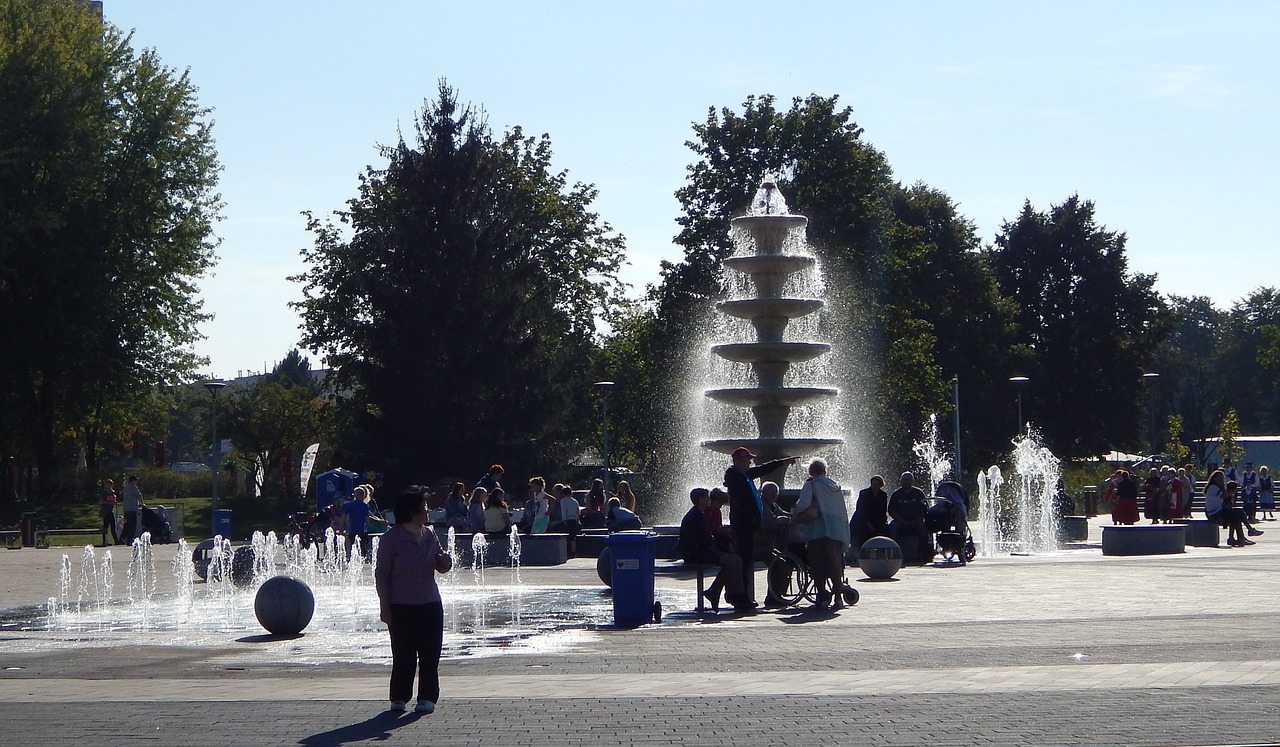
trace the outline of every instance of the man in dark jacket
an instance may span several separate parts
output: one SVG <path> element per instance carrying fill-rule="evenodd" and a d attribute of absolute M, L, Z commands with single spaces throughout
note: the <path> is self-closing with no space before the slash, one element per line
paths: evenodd
<path fill-rule="evenodd" d="M 691 491 L 690 498 L 693 506 L 682 519 L 679 538 L 680 557 L 688 564 L 720 565 L 720 569 L 711 585 L 704 592 L 704 596 L 711 604 L 713 611 L 719 612 L 719 604 L 722 591 L 729 602 L 737 607 L 742 601 L 741 574 L 738 557 L 717 547 L 717 542 L 706 516 L 706 511 L 710 504 L 709 491 L 705 488 L 696 488 Z"/>
<path fill-rule="evenodd" d="M 888 535 L 888 496 L 884 489 L 884 480 L 882 476 L 876 475 L 871 478 L 869 487 L 861 490 L 856 501 L 855 510 L 850 521 L 850 552 L 854 560 L 862 544 L 872 537 Z"/>
<path fill-rule="evenodd" d="M 745 609 L 754 609 L 758 607 L 754 594 L 754 533 L 761 523 L 763 504 L 755 479 L 769 474 L 782 467 L 795 463 L 799 457 L 788 457 L 771 461 L 752 467 L 751 463 L 757 456 L 745 447 L 739 447 L 732 452 L 732 466 L 726 470 L 723 483 L 730 495 L 730 528 L 734 537 L 735 551 L 741 560 L 745 597 L 736 608 Z"/>

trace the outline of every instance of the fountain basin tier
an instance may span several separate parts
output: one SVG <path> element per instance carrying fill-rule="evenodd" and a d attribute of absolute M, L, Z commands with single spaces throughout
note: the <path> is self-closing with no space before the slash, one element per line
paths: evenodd
<path fill-rule="evenodd" d="M 815 453 L 844 443 L 843 438 L 796 437 L 794 438 L 749 438 L 704 440 L 700 444 L 703 448 L 723 454 L 730 455 L 736 448 L 744 446 L 760 457 L 759 462 L 789 456 L 802 456 Z"/>
<path fill-rule="evenodd" d="M 812 257 L 803 255 L 791 255 L 765 255 L 734 257 L 726 258 L 723 263 L 725 266 L 748 275 L 763 274 L 782 274 L 787 275 L 802 271 L 814 265 L 816 260 Z"/>
<path fill-rule="evenodd" d="M 793 229 L 807 225 L 807 218 L 803 216 L 780 214 L 765 214 L 763 215 L 748 215 L 733 219 L 730 225 L 747 230 L 754 241 L 759 254 L 772 255 L 780 254 L 787 235 Z"/>
<path fill-rule="evenodd" d="M 834 388 L 799 387 L 787 387 L 778 389 L 738 388 L 714 389 L 705 391 L 705 396 L 727 404 L 744 407 L 767 406 L 777 406 L 792 407 L 811 403 L 820 400 L 837 396 L 840 390 Z"/>
<path fill-rule="evenodd" d="M 830 351 L 830 344 L 814 342 L 756 342 L 754 343 L 731 343 L 712 346 L 713 353 L 729 361 L 746 363 L 769 362 L 801 362 L 811 360 Z"/>
<path fill-rule="evenodd" d="M 815 299 L 777 298 L 757 298 L 719 302 L 716 309 L 727 315 L 744 319 L 753 319 L 769 317 L 792 319 L 808 315 L 817 311 L 823 307 L 825 302 Z"/>

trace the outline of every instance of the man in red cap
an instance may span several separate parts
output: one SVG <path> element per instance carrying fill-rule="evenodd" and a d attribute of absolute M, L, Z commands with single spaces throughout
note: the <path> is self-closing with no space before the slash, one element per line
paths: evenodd
<path fill-rule="evenodd" d="M 744 590 L 742 598 L 729 600 L 739 612 L 754 609 L 759 606 L 754 597 L 754 532 L 760 526 L 763 507 L 762 501 L 755 479 L 770 474 L 779 468 L 795 463 L 799 457 L 792 456 L 771 461 L 752 467 L 751 462 L 758 457 L 745 447 L 738 447 L 732 453 L 732 466 L 726 470 L 723 483 L 730 496 L 730 528 L 734 537 L 735 552 L 741 558 L 744 581 Z"/>

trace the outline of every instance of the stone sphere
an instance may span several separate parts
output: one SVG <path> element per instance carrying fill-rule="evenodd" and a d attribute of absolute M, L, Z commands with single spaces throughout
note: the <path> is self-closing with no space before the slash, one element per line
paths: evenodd
<path fill-rule="evenodd" d="M 891 537 L 877 536 L 866 541 L 859 550 L 857 560 L 860 568 L 870 579 L 883 580 L 891 578 L 901 569 L 903 561 L 903 554 L 900 546 Z"/>
<path fill-rule="evenodd" d="M 269 632 L 276 635 L 294 635 L 303 631 L 312 619 L 315 607 L 315 599 L 312 591 L 304 581 L 288 576 L 275 576 L 263 583 L 255 597 L 254 610 L 259 623 Z"/>
<path fill-rule="evenodd" d="M 235 549 L 232 556 L 230 577 L 234 585 L 239 588 L 244 588 L 249 586 L 253 583 L 255 572 L 256 553 L 252 545 L 244 545 Z"/>
<path fill-rule="evenodd" d="M 597 564 L 596 568 L 598 576 L 607 587 L 612 587 L 612 557 L 610 548 L 606 546 L 601 551 L 597 559 Z"/>

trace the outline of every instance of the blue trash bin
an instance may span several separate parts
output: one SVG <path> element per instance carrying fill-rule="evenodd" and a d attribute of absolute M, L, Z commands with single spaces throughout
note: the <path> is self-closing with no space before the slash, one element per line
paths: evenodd
<path fill-rule="evenodd" d="M 655 561 L 655 537 L 644 531 L 623 531 L 608 536 L 607 543 L 612 559 L 611 569 L 614 621 L 617 626 L 633 626 L 659 619 L 661 612 L 654 599 Z"/>
<path fill-rule="evenodd" d="M 213 536 L 219 536 L 227 540 L 231 539 L 232 519 L 232 509 L 215 509 L 213 512 L 213 518 L 212 522 L 213 526 Z"/>

